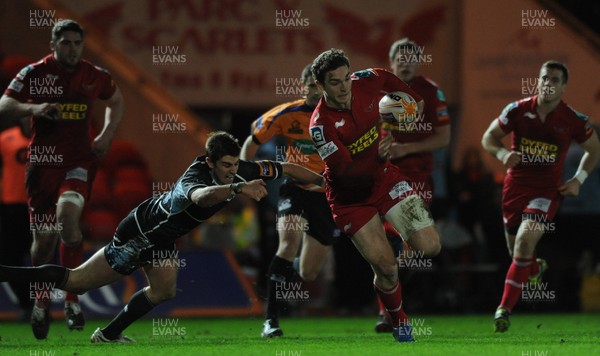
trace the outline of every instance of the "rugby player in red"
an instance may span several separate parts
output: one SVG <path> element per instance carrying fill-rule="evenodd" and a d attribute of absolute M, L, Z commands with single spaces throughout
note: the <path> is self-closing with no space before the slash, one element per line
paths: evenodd
<path fill-rule="evenodd" d="M 313 113 L 310 125 L 311 137 L 325 163 L 326 193 L 337 226 L 346 234 L 350 235 L 353 243 L 375 272 L 374 287 L 391 318 L 394 338 L 400 342 L 413 341 L 412 328 L 403 308 L 401 289 L 398 278 L 398 265 L 391 246 L 386 238 L 381 217 L 388 221 L 411 243 L 432 251 L 441 249 L 439 237 L 429 212 L 423 201 L 412 188 L 409 180 L 399 173 L 399 169 L 387 160 L 393 136 L 381 140 L 380 133 L 378 102 L 384 92 L 403 91 L 412 96 L 418 103 L 418 112 L 423 111 L 423 100 L 419 95 L 393 74 L 382 69 L 368 69 L 351 74 L 349 60 L 341 49 L 331 49 L 321 54 L 313 61 L 312 70 L 317 84 L 323 92 L 323 97 Z"/>
<path fill-rule="evenodd" d="M 508 248 L 512 263 L 507 273 L 502 298 L 494 317 L 495 332 L 506 332 L 510 325 L 509 317 L 520 296 L 522 289 L 527 283 L 539 285 L 543 273 L 547 266 L 545 260 L 535 258 L 535 247 L 545 232 L 552 228 L 552 222 L 563 196 L 577 196 L 581 185 L 600 159 L 600 143 L 586 116 L 575 111 L 561 100 L 568 81 L 568 71 L 565 65 L 556 61 L 548 61 L 543 64 L 540 69 L 537 95 L 507 105 L 498 118 L 493 121 L 482 137 L 482 146 L 490 153 L 498 158 L 508 170 L 504 183 L 502 200 L 503 218 Z M 567 152 L 572 139 L 578 142 L 586 152 L 581 159 L 579 167 L 574 177 L 565 182 L 560 182 Z M 503 146 L 501 139 L 512 132 L 512 141 L 510 151 Z"/>
<path fill-rule="evenodd" d="M 124 105 L 122 95 L 108 72 L 82 59 L 84 36 L 83 31 L 79 24 L 71 20 L 60 20 L 53 26 L 50 47 L 53 53 L 22 69 L 12 81 L 0 100 L 0 114 L 3 120 L 9 121 L 26 116 L 31 117 L 33 135 L 29 150 L 26 178 L 31 227 L 33 231 L 32 258 L 34 266 L 52 262 L 57 242 L 60 238 L 60 263 L 66 267 L 75 268 L 83 262 L 82 235 L 79 224 L 85 201 L 89 196 L 99 157 L 108 151 L 123 114 Z M 32 311 L 32 329 L 37 339 L 46 339 L 49 326 L 49 294 L 47 290 L 36 292 L 37 299 Z M 84 320 L 76 293 L 67 293 L 65 300 L 65 313 L 68 329 L 83 330 Z M 104 125 L 99 135 L 92 139 L 90 135 L 92 106 L 96 99 L 104 100 L 107 106 L 104 118 Z"/>
<path fill-rule="evenodd" d="M 437 84 L 428 78 L 417 74 L 422 54 L 420 48 L 406 37 L 393 43 L 389 50 L 390 66 L 393 73 L 406 83 L 417 93 L 422 97 L 425 103 L 424 112 L 413 120 L 405 120 L 394 123 L 386 122 L 382 123 L 383 131 L 392 133 L 394 140 L 390 149 L 390 159 L 393 164 L 399 167 L 401 172 L 411 180 L 415 189 L 427 205 L 431 206 L 433 198 L 433 181 L 432 177 L 434 161 L 432 151 L 448 146 L 450 139 L 450 121 L 444 94 Z M 379 319 L 375 326 L 375 332 L 392 332 L 392 326 L 380 300 L 379 303 Z M 391 239 L 399 239 L 398 234 L 389 223 L 384 222 L 386 232 Z M 421 256 L 432 257 L 439 251 L 431 251 L 423 250 Z"/>

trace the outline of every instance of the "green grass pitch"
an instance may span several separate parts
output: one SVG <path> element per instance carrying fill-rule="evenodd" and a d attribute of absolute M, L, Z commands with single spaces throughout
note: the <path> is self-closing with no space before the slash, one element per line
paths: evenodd
<path fill-rule="evenodd" d="M 125 334 L 137 340 L 137 344 L 90 344 L 89 337 L 96 327 L 105 325 L 106 321 L 89 320 L 83 332 L 69 332 L 61 319 L 52 323 L 48 339 L 41 341 L 35 340 L 28 324 L 7 322 L 0 323 L 0 355 L 32 355 L 36 356 L 57 355 L 144 355 L 148 356 L 167 355 L 264 355 L 287 356 L 330 355 L 506 355 L 526 356 L 557 355 L 600 355 L 600 314 L 516 314 L 511 317 L 512 326 L 507 333 L 499 334 L 493 332 L 491 315 L 416 316 L 411 319 L 417 342 L 399 344 L 388 334 L 376 334 L 373 330 L 375 318 L 284 318 L 281 324 L 285 336 L 278 339 L 262 339 L 260 335 L 262 320 L 258 318 L 214 318 L 198 319 L 176 318 L 144 319 L 135 323 L 127 329 Z"/>

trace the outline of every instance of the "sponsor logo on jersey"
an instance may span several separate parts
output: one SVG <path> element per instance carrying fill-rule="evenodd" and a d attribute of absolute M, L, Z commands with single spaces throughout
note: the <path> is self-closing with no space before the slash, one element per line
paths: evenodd
<path fill-rule="evenodd" d="M 88 105 L 83 103 L 59 103 L 60 116 L 59 119 L 66 120 L 82 120 L 87 118 L 86 114 L 88 109 Z"/>
<path fill-rule="evenodd" d="M 8 88 L 16 92 L 18 92 L 20 93 L 24 86 L 24 85 L 22 82 L 15 79 L 13 79 L 9 85 Z"/>
<path fill-rule="evenodd" d="M 338 150 L 338 147 L 332 142 L 330 142 L 316 149 L 318 150 L 319 154 L 323 160 L 325 159 Z"/>
<path fill-rule="evenodd" d="M 559 146 L 555 144 L 521 137 L 519 144 L 519 151 L 522 153 L 521 158 L 521 164 L 530 165 L 535 165 L 552 164 L 556 162 L 559 150 Z"/>
<path fill-rule="evenodd" d="M 351 155 L 355 155 L 367 149 L 377 142 L 379 137 L 379 133 L 376 126 L 374 126 L 357 140 L 351 144 L 345 147 L 350 151 Z"/>
<path fill-rule="evenodd" d="M 320 146 L 326 143 L 324 136 L 323 130 L 323 126 L 321 125 L 317 125 L 319 126 L 314 126 L 310 128 L 311 135 L 312 139 L 316 146 Z"/>
<path fill-rule="evenodd" d="M 537 117 L 535 113 L 530 112 L 526 112 L 525 114 L 524 112 L 524 117 L 526 117 L 530 119 L 535 119 Z"/>
<path fill-rule="evenodd" d="M 343 117 L 340 121 L 336 122 L 335 123 L 334 125 L 336 129 L 345 125 L 345 120 Z"/>

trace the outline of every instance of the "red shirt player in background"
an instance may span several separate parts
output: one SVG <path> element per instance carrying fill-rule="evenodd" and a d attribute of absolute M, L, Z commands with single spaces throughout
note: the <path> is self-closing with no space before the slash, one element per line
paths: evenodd
<path fill-rule="evenodd" d="M 22 69 L 9 85 L 0 101 L 0 115 L 10 123 L 24 116 L 31 116 L 33 133 L 29 151 L 26 178 L 26 186 L 29 199 L 30 222 L 33 232 L 32 259 L 34 265 L 46 264 L 53 260 L 56 244 L 60 237 L 60 261 L 65 267 L 74 268 L 81 264 L 83 259 L 82 236 L 79 224 L 85 200 L 89 197 L 98 159 L 108 151 L 123 114 L 124 107 L 123 98 L 109 73 L 82 59 L 84 36 L 81 26 L 73 20 L 60 20 L 53 26 L 50 47 L 53 53 Z M 50 294 L 48 290 L 36 291 L 37 299 L 32 311 L 32 329 L 36 338 L 45 340 L 49 327 Z M 68 293 L 65 298 L 65 316 L 69 329 L 83 330 L 84 320 L 76 294 Z M 92 140 L 90 136 L 92 105 L 95 99 L 105 100 L 107 105 L 102 132 Z"/>
<path fill-rule="evenodd" d="M 434 163 L 432 151 L 448 146 L 450 139 L 450 121 L 444 94 L 437 84 L 422 75 L 416 75 L 423 56 L 422 51 L 413 41 L 404 38 L 392 43 L 389 53 L 391 71 L 399 78 L 405 82 L 424 99 L 425 106 L 422 114 L 417 116 L 413 122 L 400 122 L 393 124 L 386 122 L 382 124 L 383 130 L 392 134 L 394 139 L 390 149 L 390 159 L 393 164 L 399 167 L 401 172 L 411 180 L 413 189 L 415 189 L 427 205 L 431 206 L 433 198 L 433 182 L 432 175 Z M 380 302 L 379 319 L 375 326 L 375 332 L 391 332 L 392 325 Z M 385 226 L 387 234 L 391 236 L 398 234 L 386 221 Z M 431 257 L 431 253 L 436 251 L 419 251 L 426 257 Z"/>
<path fill-rule="evenodd" d="M 380 139 L 380 119 L 378 105 L 382 92 L 402 91 L 412 96 L 418 103 L 419 113 L 423 108 L 423 99 L 393 74 L 382 69 L 370 69 L 357 72 L 351 75 L 349 61 L 342 50 L 332 49 L 321 54 L 313 61 L 312 70 L 317 84 L 323 92 L 323 97 L 315 109 L 310 123 L 311 137 L 325 163 L 326 193 L 336 224 L 345 233 L 351 236 L 352 241 L 361 254 L 371 266 L 375 274 L 374 283 L 375 290 L 392 319 L 394 337 L 398 342 L 413 341 L 412 328 L 403 308 L 401 288 L 398 277 L 398 264 L 384 231 L 381 217 L 388 221 L 412 244 L 424 250 L 439 252 L 441 247 L 439 237 L 429 212 L 421 197 L 413 190 L 407 178 L 401 175 L 398 168 L 387 161 L 391 143 L 391 135 L 385 141 Z"/>
<path fill-rule="evenodd" d="M 520 296 L 523 288 L 539 287 L 542 275 L 548 266 L 544 260 L 535 258 L 536 245 L 545 232 L 553 230 L 553 220 L 563 196 L 577 196 L 581 185 L 600 159 L 600 143 L 586 116 L 567 106 L 561 99 L 568 80 L 568 70 L 563 63 L 548 60 L 540 69 L 537 95 L 507 105 L 497 119 L 493 121 L 482 137 L 482 146 L 490 153 L 498 158 L 508 170 L 504 183 L 502 203 L 505 232 L 509 253 L 513 260 L 506 276 L 503 295 L 494 317 L 495 332 L 506 332 L 510 325 L 509 317 Z M 567 152 L 572 139 L 577 141 L 586 152 L 581 159 L 578 170 L 574 177 L 565 182 L 560 182 Z M 510 150 L 504 148 L 501 139 L 512 132 L 512 142 Z"/>

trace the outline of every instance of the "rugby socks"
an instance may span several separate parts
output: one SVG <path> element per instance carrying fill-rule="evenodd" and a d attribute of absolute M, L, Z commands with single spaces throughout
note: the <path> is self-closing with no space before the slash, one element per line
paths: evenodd
<path fill-rule="evenodd" d="M 510 313 L 519 299 L 522 290 L 523 284 L 527 282 L 530 275 L 530 271 L 532 263 L 534 260 L 530 258 L 521 258 L 515 257 L 507 273 L 506 277 L 502 299 L 499 307 L 506 308 Z"/>
<path fill-rule="evenodd" d="M 385 307 L 379 296 L 379 294 L 377 294 L 377 299 L 379 307 L 379 315 L 385 315 Z"/>
<path fill-rule="evenodd" d="M 83 260 L 83 242 L 80 240 L 79 244 L 70 246 L 61 241 L 60 244 L 60 261 L 61 265 L 71 269 L 75 268 L 82 264 Z M 73 293 L 67 292 L 65 298 L 65 302 L 78 302 L 78 298 L 77 294 Z"/>
<path fill-rule="evenodd" d="M 530 268 L 530 276 L 536 276 L 539 272 L 539 263 L 537 262 L 537 258 L 535 254 L 534 254 Z"/>
<path fill-rule="evenodd" d="M 291 282 L 295 275 L 295 271 L 293 267 L 293 263 L 275 255 L 269 267 L 268 274 L 269 275 L 268 282 L 268 290 L 267 309 L 265 319 L 278 320 L 280 309 L 280 302 L 277 297 L 277 290 L 283 290 L 284 285 L 282 284 Z"/>
<path fill-rule="evenodd" d="M 155 307 L 155 304 L 150 301 L 146 295 L 145 291 L 146 287 L 133 294 L 129 302 L 124 308 L 106 327 L 101 330 L 105 337 L 111 340 L 117 339 L 122 332 L 124 330 L 132 323 L 146 314 Z"/>
<path fill-rule="evenodd" d="M 402 297 L 401 286 L 399 281 L 396 286 L 390 290 L 383 290 L 378 287 L 374 284 L 374 289 L 378 296 L 378 298 L 385 307 L 391 318 L 393 328 L 394 327 L 398 327 L 400 323 L 404 323 L 408 322 L 408 317 L 404 311 L 402 305 Z"/>

